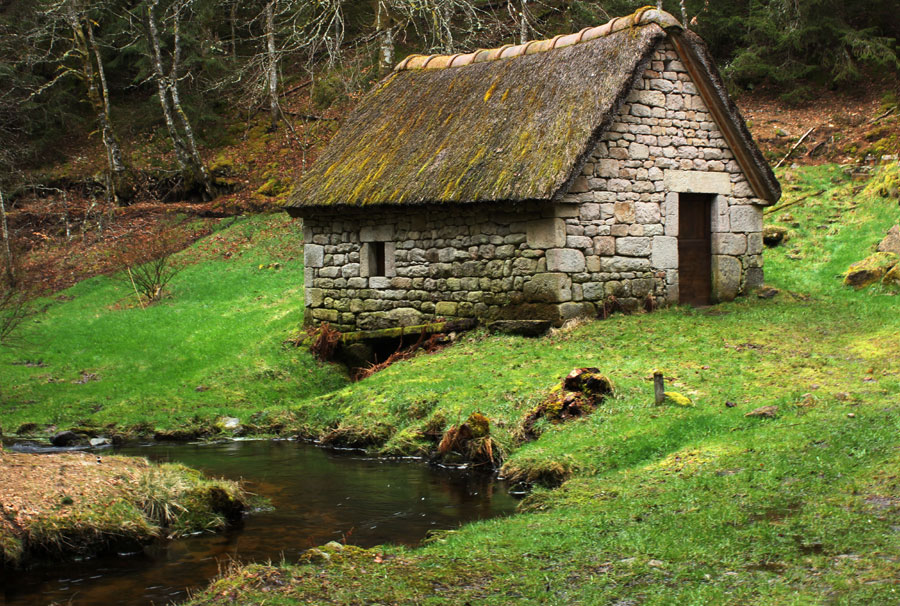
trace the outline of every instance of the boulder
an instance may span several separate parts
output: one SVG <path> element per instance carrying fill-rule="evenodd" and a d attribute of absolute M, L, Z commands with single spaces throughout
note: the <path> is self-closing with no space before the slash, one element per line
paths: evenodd
<path fill-rule="evenodd" d="M 893 225 L 876 248 L 877 252 L 886 252 L 893 253 L 900 256 L 900 225 Z"/>
<path fill-rule="evenodd" d="M 769 225 L 764 227 L 762 233 L 763 243 L 769 247 L 775 247 L 787 240 L 788 229 L 780 226 Z"/>
<path fill-rule="evenodd" d="M 900 289 L 900 263 L 898 263 L 887 272 L 882 279 L 882 284 L 886 287 L 893 289 Z"/>
<path fill-rule="evenodd" d="M 744 415 L 745 417 L 768 418 L 775 418 L 777 415 L 778 407 L 774 405 L 770 405 L 761 407 L 749 412 Z"/>
<path fill-rule="evenodd" d="M 887 273 L 900 261 L 900 255 L 890 252 L 877 252 L 865 259 L 851 265 L 845 273 L 843 281 L 845 286 L 851 286 L 857 289 L 865 287 L 882 280 Z"/>

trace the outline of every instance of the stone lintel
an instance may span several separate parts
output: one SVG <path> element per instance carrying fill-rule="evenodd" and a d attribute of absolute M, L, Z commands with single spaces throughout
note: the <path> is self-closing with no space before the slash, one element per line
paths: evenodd
<path fill-rule="evenodd" d="M 729 173 L 721 172 L 666 170 L 664 174 L 664 186 L 669 191 L 683 193 L 697 193 L 731 195 L 732 191 L 732 185 Z"/>

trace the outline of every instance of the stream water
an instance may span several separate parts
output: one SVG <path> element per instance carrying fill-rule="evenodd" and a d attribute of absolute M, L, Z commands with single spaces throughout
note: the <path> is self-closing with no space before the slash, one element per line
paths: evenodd
<path fill-rule="evenodd" d="M 289 441 L 241 441 L 207 445 L 166 445 L 132 446 L 118 450 L 122 454 L 145 456 L 156 461 L 177 461 L 215 476 L 243 480 L 250 491 L 268 497 L 275 509 L 249 515 L 240 527 L 218 534 L 204 534 L 174 541 L 156 543 L 135 554 L 121 554 L 13 573 L 0 571 L 0 594 L 3 606 L 34 606 L 55 603 L 87 606 L 168 604 L 186 599 L 190 590 L 202 587 L 232 560 L 240 562 L 294 560 L 307 548 L 335 540 L 366 547 L 384 543 L 416 544 L 432 529 L 454 528 L 465 522 L 513 513 L 516 503 L 503 484 L 487 476 L 432 468 L 417 461 L 382 460 L 353 453 L 324 450 L 308 444 Z"/>

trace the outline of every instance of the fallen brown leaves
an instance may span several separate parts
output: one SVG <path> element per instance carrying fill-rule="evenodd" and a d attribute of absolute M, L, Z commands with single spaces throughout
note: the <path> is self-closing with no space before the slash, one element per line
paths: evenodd
<path fill-rule="evenodd" d="M 87 508 L 101 508 L 123 495 L 149 465 L 145 459 L 122 457 L 103 457 L 98 464 L 96 455 L 80 453 L 48 454 L 26 454 L 0 451 L 0 508 L 0 532 L 19 536 L 37 521 L 51 514 L 57 518 L 74 515 Z"/>

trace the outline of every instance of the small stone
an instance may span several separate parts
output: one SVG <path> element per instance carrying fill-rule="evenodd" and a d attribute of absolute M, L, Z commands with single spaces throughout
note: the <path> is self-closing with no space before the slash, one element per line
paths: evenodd
<path fill-rule="evenodd" d="M 850 412 L 852 413 L 847 413 L 847 417 L 850 418 L 855 418 L 855 413 Z"/>
<path fill-rule="evenodd" d="M 768 418 L 774 418 L 777 416 L 778 408 L 776 405 L 769 405 L 771 406 L 766 406 L 755 409 L 749 412 L 744 415 L 745 417 Z"/>
<path fill-rule="evenodd" d="M 767 247 L 776 247 L 781 243 L 787 241 L 787 237 L 788 229 L 780 226 L 768 225 L 770 226 L 765 226 L 762 232 L 763 242 Z"/>
<path fill-rule="evenodd" d="M 900 255 L 900 225 L 893 225 L 887 233 L 886 235 L 879 244 L 877 248 L 877 252 L 889 252 Z"/>

